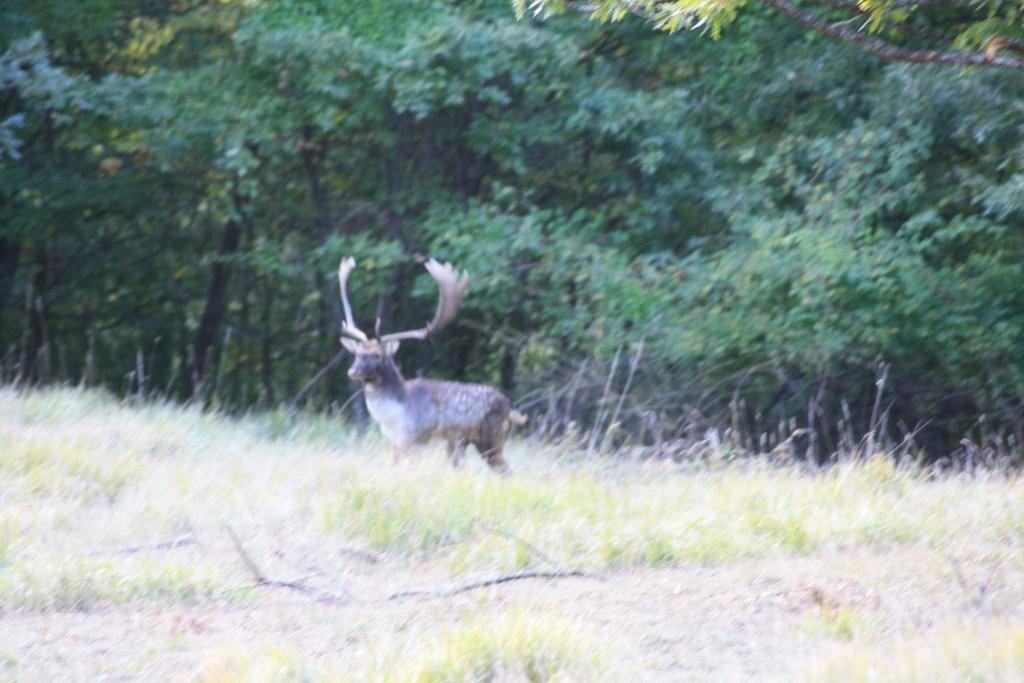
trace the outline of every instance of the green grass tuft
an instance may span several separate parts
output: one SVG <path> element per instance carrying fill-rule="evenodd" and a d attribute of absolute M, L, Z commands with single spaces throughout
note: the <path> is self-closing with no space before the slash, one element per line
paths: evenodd
<path fill-rule="evenodd" d="M 148 557 L 102 558 L 62 555 L 42 552 L 19 557 L 0 571 L 0 612 L 15 609 L 66 611 L 87 610 L 98 606 L 117 605 L 140 601 L 157 604 L 196 604 L 201 602 L 245 600 L 250 592 L 214 567 L 168 560 L 158 561 Z"/>
<path fill-rule="evenodd" d="M 0 459 L 0 473 L 13 491 L 40 497 L 101 497 L 111 500 L 115 499 L 128 483 L 139 477 L 139 459 L 131 452 L 118 452 L 106 443 L 97 443 L 85 438 L 72 438 L 40 428 L 37 432 L 16 434 L 0 429 L 0 443 L 5 444 L 4 457 Z"/>
<path fill-rule="evenodd" d="M 447 683 L 479 681 L 518 680 L 538 683 L 546 681 L 597 680 L 603 677 L 602 664 L 592 643 L 580 625 L 555 616 L 514 611 L 497 617 L 472 619 L 424 643 L 410 655 L 390 656 L 390 662 L 367 678 L 384 682 Z"/>
<path fill-rule="evenodd" d="M 807 634 L 815 637 L 839 640 L 848 642 L 863 638 L 872 632 L 873 626 L 872 621 L 867 614 L 856 608 L 848 605 L 821 605 L 803 614 L 802 630 Z"/>

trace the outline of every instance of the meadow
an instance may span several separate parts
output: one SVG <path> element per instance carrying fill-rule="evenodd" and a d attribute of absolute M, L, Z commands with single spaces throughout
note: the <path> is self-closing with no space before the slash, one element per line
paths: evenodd
<path fill-rule="evenodd" d="M 270 413 L 234 418 L 173 405 L 121 401 L 100 392 L 70 389 L 25 392 L 0 390 L 0 680 L 127 680 L 274 681 L 297 680 L 463 681 L 476 680 L 667 680 L 1002 681 L 1024 679 L 1024 480 L 1000 469 L 941 472 L 876 454 L 813 472 L 797 464 L 745 457 L 711 441 L 686 462 L 635 461 L 608 454 L 589 457 L 572 445 L 515 440 L 507 453 L 515 476 L 502 480 L 471 455 L 465 470 L 451 470 L 441 450 L 431 448 L 396 466 L 374 431 L 362 435 L 335 416 Z"/>

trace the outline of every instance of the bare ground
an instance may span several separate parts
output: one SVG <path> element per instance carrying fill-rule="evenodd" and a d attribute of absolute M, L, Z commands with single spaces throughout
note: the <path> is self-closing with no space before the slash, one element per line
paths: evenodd
<path fill-rule="evenodd" d="M 245 602 L 159 609 L 149 606 L 106 608 L 83 612 L 9 612 L 0 619 L 0 676 L 21 680 L 186 680 L 202 672 L 212 653 L 231 651 L 254 653 L 280 646 L 316 660 L 343 662 L 362 657 L 385 640 L 435 632 L 473 614 L 486 614 L 514 608 L 559 614 L 585 623 L 608 654 L 616 674 L 646 681 L 792 680 L 801 678 L 808 664 L 855 638 L 886 638 L 952 624 L 968 625 L 993 620 L 1024 621 L 1024 583 L 1018 548 L 978 547 L 953 553 L 949 549 L 908 546 L 732 562 L 721 566 L 626 570 L 607 574 L 603 578 L 527 579 L 445 597 L 382 598 L 397 589 L 452 586 L 470 577 L 451 577 L 436 567 L 360 555 L 343 546 L 295 547 L 286 539 L 244 535 L 247 551 L 267 575 L 278 580 L 302 580 L 302 584 L 338 599 L 326 600 L 283 587 L 258 587 Z M 226 535 L 197 544 L 152 552 L 237 563 L 240 584 L 252 577 Z"/>

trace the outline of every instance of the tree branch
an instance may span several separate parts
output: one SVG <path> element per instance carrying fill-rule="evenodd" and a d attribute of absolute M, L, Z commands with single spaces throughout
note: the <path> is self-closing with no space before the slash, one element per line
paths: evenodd
<path fill-rule="evenodd" d="M 891 4 L 893 7 L 906 8 L 943 7 L 954 7 L 967 6 L 970 4 L 969 0 L 897 0 Z"/>
<path fill-rule="evenodd" d="M 856 0 L 814 0 L 816 3 L 835 10 L 843 12 L 851 19 L 858 19 L 865 22 L 869 21 L 870 15 L 859 7 Z M 908 36 L 936 41 L 948 42 L 953 40 L 955 36 L 937 31 L 930 30 L 908 25 L 906 22 L 896 25 L 891 25 L 890 28 Z"/>
<path fill-rule="evenodd" d="M 822 34 L 840 41 L 856 45 L 889 61 L 916 63 L 934 63 L 967 66 L 982 66 L 1024 70 L 1024 60 L 998 56 L 994 54 L 949 52 L 937 50 L 913 50 L 902 48 L 864 33 L 841 26 L 827 23 L 813 14 L 797 7 L 786 0 L 763 0 L 764 3 L 803 25 Z"/>
<path fill-rule="evenodd" d="M 806 27 L 839 41 L 853 44 L 888 61 L 915 63 L 934 63 L 950 65 L 991 67 L 1020 70 L 1024 70 L 1024 59 L 998 56 L 998 51 L 1005 50 L 1024 53 L 1024 44 L 1012 39 L 995 39 L 986 47 L 986 51 L 970 53 L 935 50 L 916 50 L 901 47 L 870 35 L 841 25 L 828 23 L 812 13 L 798 7 L 787 0 L 763 0 L 764 3 Z M 950 7 L 966 5 L 965 0 L 898 0 L 894 5 L 905 8 Z M 565 5 L 567 9 L 581 13 L 591 14 L 601 9 L 598 4 L 569 1 Z M 647 8 L 626 1 L 623 5 L 629 13 L 648 20 L 654 19 Z"/>

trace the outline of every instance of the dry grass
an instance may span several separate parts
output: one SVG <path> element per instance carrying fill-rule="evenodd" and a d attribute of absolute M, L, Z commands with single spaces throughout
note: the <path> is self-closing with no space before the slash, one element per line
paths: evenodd
<path fill-rule="evenodd" d="M 469 618 L 439 633 L 422 632 L 396 637 L 343 661 L 327 657 L 315 658 L 290 648 L 272 645 L 255 655 L 250 649 L 230 646 L 211 653 L 187 679 L 203 683 L 219 683 L 230 681 L 268 682 L 289 680 L 357 681 L 370 680 L 386 683 L 440 683 L 464 681 L 596 681 L 608 678 L 599 653 L 595 652 L 583 626 L 553 614 L 533 614 L 520 611 L 512 611 L 504 615 Z"/>
<path fill-rule="evenodd" d="M 334 679 L 336 672 L 360 669 L 365 680 L 591 679 L 603 671 L 589 655 L 629 639 L 597 619 L 593 601 L 615 595 L 617 578 L 660 586 L 655 569 L 700 577 L 709 572 L 736 572 L 735 583 L 757 589 L 759 576 L 776 569 L 788 581 L 821 581 L 833 558 L 914 553 L 930 558 L 920 582 L 904 590 L 920 592 L 915 614 L 927 614 L 952 594 L 949 611 L 929 619 L 982 618 L 982 608 L 1009 615 L 1007 657 L 988 661 L 980 639 L 956 638 L 963 646 L 949 652 L 949 665 L 994 681 L 1003 666 L 1020 667 L 1019 623 L 1008 581 L 1024 577 L 1024 482 L 998 472 L 941 477 L 879 457 L 817 474 L 714 454 L 701 466 L 592 460 L 555 448 L 517 442 L 509 452 L 516 476 L 501 480 L 475 461 L 466 471 L 452 472 L 439 452 L 429 451 L 407 467 L 394 468 L 376 438 L 361 439 L 332 418 L 265 415 L 237 420 L 164 405 L 125 405 L 97 392 L 54 390 L 24 394 L 0 388 L 0 629 L 21 619 L 68 623 L 67 615 L 179 610 L 210 615 L 275 612 L 230 545 L 224 526 L 236 528 L 267 573 L 290 580 L 304 577 L 331 593 L 351 592 L 366 602 L 403 585 L 448 584 L 459 576 L 542 566 L 548 562 L 519 537 L 569 567 L 610 573 L 610 587 L 568 588 L 553 601 L 526 594 L 514 604 L 473 608 L 426 612 L 415 619 L 438 620 L 437 626 L 407 630 L 400 612 L 387 612 L 352 652 L 328 639 L 330 655 L 313 654 L 284 637 L 268 644 L 222 642 L 215 648 L 193 646 L 159 673 L 198 676 L 206 680 Z M 871 661 L 891 638 L 922 630 L 901 617 L 898 597 L 881 607 L 860 595 L 835 599 L 795 586 L 804 603 L 792 606 L 770 637 L 797 641 L 813 669 L 833 678 L 872 679 Z M 0 649 L 0 678 L 36 672 L 22 652 Z M 646 644 L 640 626 L 635 644 L 620 649 L 631 668 L 643 670 Z M 860 593 L 885 594 L 896 579 L 863 575 Z M 578 589 L 577 612 L 590 620 L 551 618 Z M 146 550 L 145 546 L 184 536 L 191 540 L 183 548 Z M 846 647 L 834 664 L 820 659 L 821 648 Z M 137 654 L 118 671 L 146 671 Z M 929 645 L 910 639 L 906 662 Z M 652 603 L 651 614 L 668 614 L 668 605 Z M 157 639 L 146 647 L 178 651 Z M 983 605 L 971 593 L 984 585 Z M 522 607 L 547 601 L 545 611 Z"/>
<path fill-rule="evenodd" d="M 997 622 L 945 627 L 933 630 L 898 643 L 886 642 L 850 645 L 827 657 L 810 671 L 807 679 L 815 681 L 840 681 L 852 683 L 882 682 L 903 683 L 959 683 L 965 681 L 982 681 L 1005 682 L 1024 680 L 1024 625 Z"/>
<path fill-rule="evenodd" d="M 401 650 L 389 652 L 383 671 L 374 664 L 361 672 L 360 680 L 374 679 L 394 683 L 413 681 L 425 683 L 439 683 L 447 681 L 477 681 L 501 679 L 535 681 L 574 680 L 596 680 L 601 676 L 600 657 L 582 624 L 570 622 L 554 614 L 537 614 L 515 611 L 496 618 L 475 618 L 421 642 L 409 656 L 396 656 Z"/>

